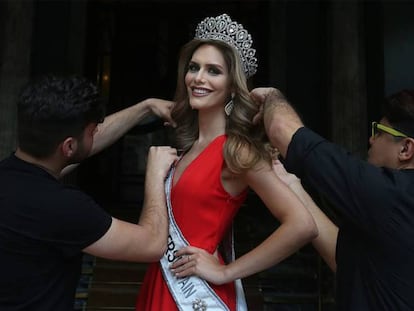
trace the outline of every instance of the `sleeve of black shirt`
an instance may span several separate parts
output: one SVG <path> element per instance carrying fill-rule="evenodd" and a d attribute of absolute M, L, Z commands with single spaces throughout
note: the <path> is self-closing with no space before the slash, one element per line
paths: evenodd
<path fill-rule="evenodd" d="M 376 167 L 354 156 L 343 148 L 326 140 L 306 127 L 299 129 L 294 135 L 288 149 L 285 161 L 286 169 L 295 174 L 329 201 L 347 223 L 354 223 L 359 227 L 368 230 L 376 230 L 384 224 L 388 222 L 395 212 L 391 206 L 394 202 L 400 188 L 396 181 L 394 171 Z"/>

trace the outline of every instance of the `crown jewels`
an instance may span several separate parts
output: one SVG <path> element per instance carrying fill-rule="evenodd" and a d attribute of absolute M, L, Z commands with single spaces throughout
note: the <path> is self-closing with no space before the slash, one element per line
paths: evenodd
<path fill-rule="evenodd" d="M 219 40 L 227 43 L 236 49 L 239 53 L 244 71 L 247 78 L 253 76 L 257 70 L 257 58 L 254 57 L 256 50 L 251 47 L 253 43 L 251 36 L 243 26 L 234 21 L 226 14 L 215 17 L 208 17 L 199 23 L 196 29 L 195 39 L 210 39 Z"/>

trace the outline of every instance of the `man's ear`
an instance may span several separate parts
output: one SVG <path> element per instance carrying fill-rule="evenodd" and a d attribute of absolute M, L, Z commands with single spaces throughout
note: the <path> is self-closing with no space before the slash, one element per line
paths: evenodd
<path fill-rule="evenodd" d="M 64 156 L 68 158 L 70 158 L 76 153 L 78 145 L 77 140 L 73 137 L 68 137 L 63 141 L 62 146 L 62 151 Z"/>
<path fill-rule="evenodd" d="M 401 149 L 399 155 L 400 161 L 405 161 L 410 160 L 414 158 L 414 139 L 409 137 L 408 138 L 404 138 L 402 142 Z"/>

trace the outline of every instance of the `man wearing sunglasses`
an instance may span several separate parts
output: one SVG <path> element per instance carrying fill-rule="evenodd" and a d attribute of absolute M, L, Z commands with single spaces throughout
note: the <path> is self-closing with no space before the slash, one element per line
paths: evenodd
<path fill-rule="evenodd" d="M 287 171 L 281 163 L 277 161 L 274 166 L 276 172 L 301 198 L 312 213 L 319 229 L 319 235 L 312 243 L 331 268 L 336 274 L 336 303 L 339 311 L 346 311 L 414 310 L 414 114 L 414 90 L 404 90 L 389 97 L 385 102 L 383 116 L 380 122 L 373 122 L 367 162 L 356 158 L 344 149 L 326 140 L 304 126 L 300 118 L 279 90 L 272 88 L 259 88 L 252 91 L 252 97 L 262 103 L 264 123 L 269 138 L 284 160 Z M 335 224 L 316 205 L 301 185 L 297 176 L 330 201 L 338 217 Z"/>
<path fill-rule="evenodd" d="M 414 126 L 414 120 L 407 120 L 407 126 L 402 122 L 397 120 L 393 122 L 394 126 L 391 125 L 387 118 L 382 118 L 380 122 L 372 122 L 372 131 L 370 139 L 370 148 L 368 151 L 368 161 L 372 164 L 379 166 L 385 166 L 391 168 L 402 169 L 411 163 L 406 161 L 407 153 L 408 152 L 413 140 L 414 134 L 408 134 L 413 131 L 409 128 Z"/>

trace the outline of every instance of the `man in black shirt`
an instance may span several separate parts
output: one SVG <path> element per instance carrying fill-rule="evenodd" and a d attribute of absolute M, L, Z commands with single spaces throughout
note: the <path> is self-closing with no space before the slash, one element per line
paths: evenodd
<path fill-rule="evenodd" d="M 104 105 L 95 86 L 85 79 L 73 77 L 68 78 L 46 77 L 27 86 L 23 92 L 18 103 L 18 146 L 15 152 L 0 162 L 0 310 L 61 311 L 73 310 L 76 286 L 80 276 L 82 252 L 96 256 L 116 260 L 147 262 L 159 260 L 167 248 L 168 224 L 164 191 L 164 180 L 171 165 L 178 158 L 175 149 L 168 147 L 151 147 L 148 156 L 145 184 L 144 203 L 138 224 L 134 224 L 111 217 L 90 197 L 74 187 L 69 187 L 58 180 L 67 165 L 76 164 L 112 143 L 145 116 L 152 112 L 164 118 L 173 125 L 169 118 L 170 102 L 153 99 L 142 102 L 111 115 L 102 123 L 104 115 Z"/>
<path fill-rule="evenodd" d="M 264 123 L 269 138 L 284 160 L 286 170 L 294 174 L 288 174 L 279 161 L 275 162 L 275 171 L 302 199 L 313 215 L 319 230 L 319 236 L 312 242 L 314 246 L 336 274 L 337 286 L 336 301 L 338 310 L 356 311 L 403 310 L 414 310 L 414 110 L 414 90 L 404 90 L 389 97 L 385 102 L 383 118 L 378 122 L 373 122 L 367 162 L 355 157 L 345 150 L 321 137 L 303 125 L 301 119 L 279 90 L 271 88 L 259 88 L 252 91 L 252 96 L 262 103 Z M 315 189 L 331 202 L 338 215 L 337 225 L 333 223 L 315 204 L 301 186 L 295 175 Z"/>

